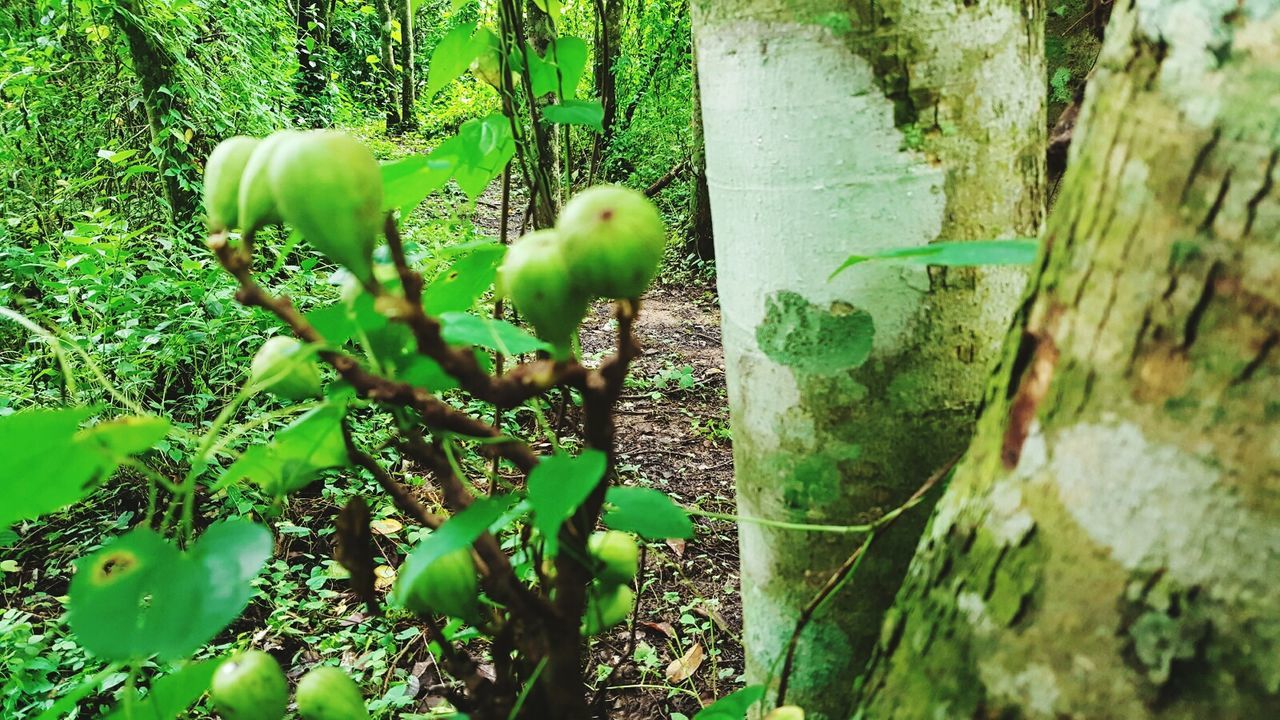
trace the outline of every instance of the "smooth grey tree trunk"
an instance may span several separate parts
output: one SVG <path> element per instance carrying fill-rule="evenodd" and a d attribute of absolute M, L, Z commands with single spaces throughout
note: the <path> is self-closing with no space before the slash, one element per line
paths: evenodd
<path fill-rule="evenodd" d="M 699 0 L 693 6 L 731 411 L 740 515 L 772 521 L 843 525 L 867 522 L 903 503 L 928 476 L 966 447 L 979 401 L 1025 281 L 1021 269 L 951 270 L 868 264 L 827 280 L 848 255 L 948 241 L 1036 235 L 1042 221 L 1044 134 L 1043 7 L 1039 1 L 900 0 L 895 2 L 812 0 Z M 849 717 L 852 681 L 863 668 L 928 514 L 920 508 L 879 540 L 860 570 L 857 589 L 837 593 L 801 637 L 788 701 L 805 706 L 811 720 Z M 778 683 L 777 669 L 799 613 L 858 544 L 857 536 L 799 531 L 746 522 L 740 528 L 747 675 L 752 682 Z"/>

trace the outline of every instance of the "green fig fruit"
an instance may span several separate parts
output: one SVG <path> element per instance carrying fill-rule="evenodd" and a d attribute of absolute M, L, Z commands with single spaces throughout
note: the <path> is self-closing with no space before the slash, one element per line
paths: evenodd
<path fill-rule="evenodd" d="M 203 197 L 208 229 L 211 234 L 239 228 L 239 190 L 245 167 L 260 141 L 254 137 L 234 136 L 219 143 L 210 154 L 205 165 Z"/>
<path fill-rule="evenodd" d="M 402 570 L 397 583 L 396 596 L 401 604 L 418 615 L 442 614 L 473 622 L 477 621 L 479 616 L 479 586 L 476 566 L 469 548 L 461 548 L 438 558 L 422 571 L 407 576 Z M 405 581 L 406 576 L 412 580 L 411 584 Z"/>
<path fill-rule="evenodd" d="M 244 166 L 238 189 L 238 220 L 242 233 L 249 234 L 282 221 L 269 181 L 269 169 L 271 162 L 281 145 L 288 140 L 303 134 L 299 131 L 283 130 L 272 134 L 257 143 Z"/>
<path fill-rule="evenodd" d="M 588 589 L 587 605 L 581 631 L 584 636 L 596 635 L 624 621 L 630 616 L 635 604 L 635 595 L 631 588 L 624 584 L 603 584 L 595 581 Z"/>
<path fill-rule="evenodd" d="M 339 668 L 329 666 L 315 667 L 300 678 L 297 685 L 296 696 L 298 713 L 305 720 L 366 720 L 370 717 L 359 688 L 353 680 Z"/>
<path fill-rule="evenodd" d="M 598 561 L 597 577 L 604 582 L 622 584 L 631 582 L 639 571 L 639 546 L 631 534 L 619 531 L 594 532 L 588 539 L 588 549 L 593 558 Z"/>
<path fill-rule="evenodd" d="M 764 720 L 805 720 L 805 712 L 801 707 L 793 705 L 787 705 L 775 708 L 766 715 Z"/>
<path fill-rule="evenodd" d="M 576 288 L 592 296 L 618 299 L 637 298 L 643 294 L 655 276 L 661 263 L 666 243 L 666 228 L 659 210 L 643 193 L 619 186 L 601 185 L 586 189 L 570 199 L 559 216 L 556 227 L 563 239 L 565 256 Z"/>
<path fill-rule="evenodd" d="M 265 389 L 281 398 L 296 401 L 319 397 L 323 394 L 322 381 L 318 365 L 313 359 L 296 357 L 305 348 L 298 340 L 286 336 L 273 336 L 262 345 L 251 362 L 250 371 L 250 382 L 255 384 L 269 382 Z"/>
<path fill-rule="evenodd" d="M 285 716 L 288 700 L 288 684 L 279 663 L 270 655 L 258 650 L 249 650 L 237 654 L 222 662 L 214 673 L 210 688 L 210 697 L 216 709 L 224 720 L 279 720 Z"/>
<path fill-rule="evenodd" d="M 268 169 L 269 183 L 282 219 L 298 231 L 315 248 L 362 280 L 371 279 L 372 254 L 383 228 L 384 216 L 382 209 L 383 192 L 380 166 L 369 149 L 344 132 L 322 130 L 304 133 L 283 142 L 272 159 Z"/>
<path fill-rule="evenodd" d="M 518 310 L 533 326 L 541 338 L 554 346 L 557 359 L 569 356 L 572 336 L 589 309 L 588 298 L 573 287 L 560 236 L 553 230 L 541 230 L 518 239 L 508 250 L 498 272 L 497 281 L 499 292 L 510 298 Z"/>

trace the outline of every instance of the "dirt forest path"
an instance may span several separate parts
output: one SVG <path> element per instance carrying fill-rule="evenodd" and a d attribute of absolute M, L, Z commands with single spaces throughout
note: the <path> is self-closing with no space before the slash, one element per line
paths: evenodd
<path fill-rule="evenodd" d="M 712 287 L 686 280 L 684 273 L 665 273 L 682 279 L 658 283 L 643 300 L 636 331 L 644 351 L 634 366 L 619 408 L 618 463 L 622 484 L 656 487 L 686 506 L 727 514 L 734 513 L 732 451 L 729 434 L 719 310 Z M 742 660 L 737 537 L 733 523 L 695 518 L 696 536 L 690 541 L 651 544 L 647 550 L 635 636 L 622 627 L 596 642 L 592 663 L 605 667 L 622 666 L 609 684 L 624 687 L 610 691 L 609 717 L 633 720 L 668 718 L 674 711 L 692 717 L 700 707 L 695 697 L 705 703 L 741 687 Z M 615 337 L 608 303 L 597 303 L 581 327 L 583 358 L 590 364 L 609 354 Z M 502 196 L 497 182 L 477 201 L 474 221 L 485 234 L 498 237 Z M 514 200 L 507 224 L 511 239 L 518 237 L 523 206 Z"/>

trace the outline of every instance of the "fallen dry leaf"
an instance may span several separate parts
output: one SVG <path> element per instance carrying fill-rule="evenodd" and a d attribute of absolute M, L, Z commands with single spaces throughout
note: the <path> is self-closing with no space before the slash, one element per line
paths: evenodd
<path fill-rule="evenodd" d="M 679 558 L 683 558 L 687 544 L 685 540 L 681 539 L 666 539 L 666 544 L 675 554 Z"/>
<path fill-rule="evenodd" d="M 395 569 L 385 565 L 381 565 L 374 569 L 375 581 L 374 585 L 376 589 L 384 591 L 390 588 L 394 583 L 397 575 Z"/>
<path fill-rule="evenodd" d="M 686 680 L 696 672 L 705 658 L 705 653 L 700 643 L 695 643 L 685 655 L 669 664 L 665 673 L 667 680 L 673 683 L 680 683 Z"/>
<path fill-rule="evenodd" d="M 660 622 L 640 621 L 639 625 L 643 628 L 656 632 L 672 640 L 677 639 L 677 633 L 673 626 L 667 622 Z"/>
<path fill-rule="evenodd" d="M 712 608 L 709 609 L 704 606 L 700 605 L 693 608 L 692 613 L 712 620 L 716 627 L 725 632 L 729 632 L 728 622 L 719 611 L 718 609 Z"/>
<path fill-rule="evenodd" d="M 374 521 L 370 523 L 370 528 L 373 532 L 384 536 L 393 534 L 403 529 L 403 524 L 393 518 L 385 518 Z"/>

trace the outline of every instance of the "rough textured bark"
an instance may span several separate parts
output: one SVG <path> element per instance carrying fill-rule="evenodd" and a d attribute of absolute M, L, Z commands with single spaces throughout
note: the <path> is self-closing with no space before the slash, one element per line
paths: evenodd
<path fill-rule="evenodd" d="M 549 193 L 555 207 L 544 207 L 545 203 L 535 200 L 533 219 L 535 228 L 552 227 L 558 213 L 562 190 L 561 139 L 561 125 L 543 124 L 531 130 L 530 135 L 542 134 L 542 141 L 535 144 L 538 148 L 537 158 L 540 170 L 548 185 Z M 555 29 L 550 17 L 531 0 L 526 0 L 525 8 L 526 12 L 524 27 L 529 41 L 537 53 L 545 55 L 549 45 L 556 37 Z M 554 93 L 536 98 L 537 118 L 541 118 L 541 109 L 555 101 Z M 532 196 L 536 199 L 541 196 L 536 193 Z"/>
<path fill-rule="evenodd" d="M 172 220 L 176 225 L 192 221 L 197 205 L 195 192 L 182 183 L 179 168 L 189 166 L 191 161 L 185 142 L 181 142 L 166 128 L 166 118 L 178 118 L 186 113 L 176 81 L 175 61 L 168 51 L 147 29 L 133 0 L 117 0 L 114 6 L 114 20 L 128 42 L 132 66 L 142 88 L 143 104 L 148 121 L 152 146 L 158 154 L 158 161 L 165 197 L 170 209 Z"/>
<path fill-rule="evenodd" d="M 1024 284 L 1025 272 L 1010 269 L 927 271 L 922 268 L 867 264 L 828 282 L 827 277 L 852 253 L 954 240 L 1034 235 L 1042 222 L 1044 122 L 1042 3 L 1011 0 L 975 3 L 958 0 L 849 1 L 702 0 L 693 4 L 728 376 L 740 514 L 796 522 L 846 524 L 867 521 L 895 507 L 968 443 L 979 399 Z M 919 511 L 881 539 L 860 570 L 857 590 L 837 593 L 803 635 L 788 700 L 805 706 L 813 719 L 847 718 L 853 698 L 830 688 L 849 687 L 864 665 L 927 516 Z M 744 522 L 740 532 L 747 674 L 752 682 L 769 680 L 801 609 L 856 546 L 855 537 L 777 529 Z"/>
<path fill-rule="evenodd" d="M 702 107 L 695 51 L 693 63 L 694 84 L 693 89 L 693 155 L 690 161 L 693 190 L 690 196 L 688 244 L 701 260 L 711 260 L 715 258 L 713 222 L 709 188 L 707 184 L 705 138 L 702 117 Z"/>
<path fill-rule="evenodd" d="M 883 627 L 880 647 L 864 686 L 864 718 L 1072 718 L 1181 719 L 1274 717 L 1280 705 L 1280 428 L 1280 191 L 1280 2 L 1189 2 L 1185 0 L 1118 1 L 1096 74 L 1091 80 L 1063 190 L 1047 229 L 1049 251 L 991 385 L 975 444 L 938 507 L 894 609 Z"/>
<path fill-rule="evenodd" d="M 397 81 L 393 44 L 390 0 L 375 0 L 374 4 L 378 15 L 379 25 L 380 63 L 382 72 L 385 77 L 383 91 L 380 95 L 385 106 L 387 128 L 392 129 L 400 123 L 400 110 L 398 106 Z"/>
<path fill-rule="evenodd" d="M 400 100 L 401 104 L 400 123 L 403 128 L 410 129 L 418 126 L 414 112 L 414 107 L 416 100 L 416 84 L 414 19 L 410 0 L 401 0 L 398 9 L 401 28 L 401 85 Z"/>

